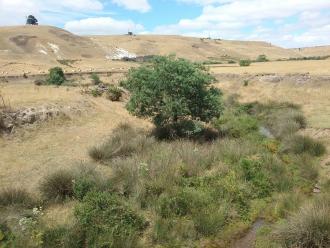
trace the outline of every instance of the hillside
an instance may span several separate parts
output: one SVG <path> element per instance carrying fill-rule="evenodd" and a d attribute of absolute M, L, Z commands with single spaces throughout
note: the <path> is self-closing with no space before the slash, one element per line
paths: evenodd
<path fill-rule="evenodd" d="M 175 36 L 147 35 L 129 36 L 122 35 L 120 36 L 91 36 L 91 39 L 98 44 L 109 53 L 114 53 L 117 48 L 122 48 L 139 56 L 148 55 L 164 55 L 174 53 L 178 56 L 193 60 L 203 61 L 208 60 L 224 60 L 246 58 L 255 59 L 259 54 L 264 54 L 271 59 L 276 59 L 292 57 L 299 57 L 300 55 L 294 51 L 274 46 L 269 43 L 263 42 L 243 41 L 216 40 L 195 38 L 191 37 Z"/>
<path fill-rule="evenodd" d="M 16 26 L 12 27 L 0 27 L 0 59 L 5 60 L 16 60 L 22 62 L 30 61 L 33 62 L 41 62 L 51 63 L 56 60 L 67 59 L 80 59 L 105 57 L 104 51 L 97 46 L 87 38 L 78 36 L 59 28 L 47 26 Z"/>
<path fill-rule="evenodd" d="M 302 56 L 308 57 L 315 56 L 330 56 L 330 46 L 314 46 L 316 47 L 313 47 L 297 48 L 291 50 L 298 53 Z"/>

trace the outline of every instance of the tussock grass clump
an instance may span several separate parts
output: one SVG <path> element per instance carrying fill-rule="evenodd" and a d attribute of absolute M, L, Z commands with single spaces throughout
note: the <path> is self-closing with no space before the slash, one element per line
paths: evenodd
<path fill-rule="evenodd" d="M 123 124 L 116 128 L 113 132 L 112 136 L 103 144 L 99 146 L 93 147 L 89 150 L 90 157 L 96 161 L 100 161 L 105 162 L 118 157 L 126 157 L 143 150 L 147 147 L 151 146 L 154 142 L 153 139 L 148 138 L 146 133 L 142 130 L 135 129 L 130 126 L 126 124 Z"/>
<path fill-rule="evenodd" d="M 0 195 L 0 206 L 15 206 L 32 207 L 36 202 L 34 198 L 25 190 L 23 189 L 13 188 L 9 188 L 7 189 L 1 190 Z"/>
<path fill-rule="evenodd" d="M 60 170 L 48 175 L 48 176 L 43 179 L 40 185 L 40 190 L 42 195 L 45 200 L 49 201 L 60 202 L 72 197 L 73 197 L 74 193 L 73 187 L 74 185 L 74 176 L 72 172 L 67 170 Z"/>
<path fill-rule="evenodd" d="M 313 248 L 323 248 L 330 247 L 330 201 L 329 196 L 324 196 L 317 199 L 303 207 L 299 211 L 299 212 L 290 217 L 287 221 L 280 225 L 278 227 L 274 234 L 275 239 L 279 242 L 285 247 Z"/>
<path fill-rule="evenodd" d="M 102 82 L 100 78 L 96 73 L 92 73 L 90 77 L 91 77 L 92 81 L 92 82 L 94 85 L 98 85 L 102 83 Z"/>
<path fill-rule="evenodd" d="M 108 88 L 107 92 L 106 93 L 108 99 L 112 101 L 119 101 L 121 98 L 123 94 L 123 91 L 118 87 L 114 85 L 110 85 Z"/>
<path fill-rule="evenodd" d="M 291 152 L 295 154 L 301 154 L 306 153 L 317 157 L 321 156 L 325 154 L 326 150 L 325 146 L 320 142 L 316 141 L 308 136 L 294 135 L 290 137 L 289 137 L 284 141 L 284 145 L 283 150 L 286 152 Z"/>

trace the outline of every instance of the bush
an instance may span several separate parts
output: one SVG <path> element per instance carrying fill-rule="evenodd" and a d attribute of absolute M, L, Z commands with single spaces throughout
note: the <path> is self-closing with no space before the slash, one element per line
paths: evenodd
<path fill-rule="evenodd" d="M 122 248 L 136 247 L 139 239 L 139 235 L 146 227 L 146 223 L 144 219 L 133 211 L 129 206 L 122 201 L 117 196 L 107 193 L 95 192 L 91 192 L 86 195 L 81 204 L 78 205 L 75 210 L 75 215 L 79 223 L 83 229 L 86 235 L 86 244 L 91 247 L 109 247 L 117 248 L 124 247 Z"/>
<path fill-rule="evenodd" d="M 242 67 L 246 67 L 251 65 L 251 60 L 247 60 L 249 59 L 245 60 L 241 60 L 239 61 L 239 65 Z"/>
<path fill-rule="evenodd" d="M 91 76 L 92 81 L 94 85 L 98 85 L 102 83 L 102 82 L 99 77 L 96 73 L 92 73 Z"/>
<path fill-rule="evenodd" d="M 256 62 L 265 62 L 270 61 L 268 60 L 266 55 L 259 55 L 256 60 Z"/>
<path fill-rule="evenodd" d="M 48 85 L 49 84 L 56 85 L 60 85 L 64 83 L 66 80 L 64 73 L 62 69 L 63 68 L 58 67 L 54 67 L 49 70 L 49 74 L 47 78 Z"/>
<path fill-rule="evenodd" d="M 103 91 L 98 88 L 93 88 L 92 90 L 91 88 L 90 94 L 94 97 L 99 97 L 103 95 Z"/>
<path fill-rule="evenodd" d="M 228 63 L 229 64 L 236 64 L 237 62 L 233 60 L 229 60 Z"/>
<path fill-rule="evenodd" d="M 12 189 L 7 189 L 1 190 L 0 195 L 0 206 L 11 206 L 15 205 L 27 207 L 32 207 L 35 203 L 35 201 L 27 191 L 22 189 L 10 188 Z"/>
<path fill-rule="evenodd" d="M 287 152 L 291 152 L 295 154 L 300 154 L 307 153 L 313 156 L 314 156 L 318 157 L 323 155 L 326 153 L 326 149 L 324 145 L 320 142 L 316 141 L 309 137 L 307 136 L 295 135 L 286 139 L 284 144 L 283 151 Z"/>
<path fill-rule="evenodd" d="M 216 80 L 211 74 L 207 73 L 205 67 L 199 64 L 192 63 L 184 59 L 178 59 L 170 56 L 168 57 L 157 57 L 150 66 L 144 66 L 137 68 L 131 69 L 126 80 L 120 84 L 132 93 L 129 103 L 127 105 L 127 109 L 134 115 L 141 117 L 148 117 L 152 119 L 156 126 L 162 126 L 179 122 L 186 119 L 193 120 L 200 120 L 206 122 L 210 121 L 212 118 L 220 116 L 222 109 L 220 100 L 221 92 L 210 85 Z"/>
<path fill-rule="evenodd" d="M 119 101 L 122 96 L 122 92 L 123 93 L 121 89 L 113 85 L 110 85 L 107 91 L 107 98 L 112 101 Z"/>
<path fill-rule="evenodd" d="M 75 179 L 73 189 L 74 195 L 78 200 L 82 200 L 88 193 L 96 189 L 96 182 L 89 178 L 83 177 L 81 178 Z"/>
<path fill-rule="evenodd" d="M 74 193 L 73 187 L 74 183 L 74 178 L 73 174 L 69 171 L 65 170 L 61 170 L 49 175 L 45 178 L 43 180 L 40 185 L 40 190 L 42 195 L 44 199 L 57 202 L 58 201 L 63 201 L 69 198 L 73 197 Z"/>
<path fill-rule="evenodd" d="M 316 248 L 323 248 L 330 247 L 330 201 L 329 197 L 321 197 L 308 204 L 302 208 L 301 208 L 299 212 L 292 216 L 285 222 L 277 227 L 277 229 L 274 234 L 275 240 L 279 241 L 284 247 Z"/>

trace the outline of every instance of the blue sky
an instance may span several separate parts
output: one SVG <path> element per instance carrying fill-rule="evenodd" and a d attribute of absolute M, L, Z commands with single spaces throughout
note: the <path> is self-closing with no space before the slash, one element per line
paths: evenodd
<path fill-rule="evenodd" d="M 122 34 L 130 30 L 138 34 L 174 34 L 191 36 L 241 40 L 262 40 L 286 47 L 298 47 L 330 44 L 330 0 L 55 0 L 0 0 L 0 25 L 17 25 L 24 24 L 25 16 L 33 13 L 43 25 L 54 25 L 68 30 L 77 34 Z"/>

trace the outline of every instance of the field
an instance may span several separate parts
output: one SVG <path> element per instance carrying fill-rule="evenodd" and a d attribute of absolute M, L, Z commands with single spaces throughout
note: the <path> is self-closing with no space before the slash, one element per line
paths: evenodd
<path fill-rule="evenodd" d="M 136 218 L 134 224 L 145 231 L 141 242 L 143 247 L 233 247 L 241 248 L 253 247 L 256 240 L 262 243 L 268 236 L 264 234 L 258 237 L 257 229 L 266 226 L 264 222 L 277 227 L 277 221 L 287 219 L 304 202 L 318 197 L 311 193 L 321 187 L 322 193 L 327 193 L 330 180 L 329 153 L 320 157 L 282 152 L 280 148 L 295 137 L 298 123 L 302 126 L 297 135 L 306 135 L 324 143 L 330 152 L 330 60 L 286 61 L 255 63 L 248 67 L 228 64 L 209 65 L 209 71 L 218 80 L 213 86 L 222 90 L 226 110 L 223 117 L 211 124 L 224 133 L 224 138 L 207 144 L 182 140 L 171 142 L 158 142 L 148 134 L 155 127 L 150 120 L 135 117 L 126 110 L 125 106 L 129 98 L 126 91 L 120 102 L 115 102 L 85 92 L 93 86 L 91 76 L 80 72 L 105 71 L 99 75 L 105 85 L 118 85 L 130 67 L 138 67 L 140 63 L 107 60 L 103 58 L 121 43 L 122 48 L 139 55 L 168 54 L 176 50 L 178 55 L 197 61 L 209 61 L 213 50 L 221 51 L 212 59 L 247 58 L 255 59 L 259 54 L 266 54 L 273 59 L 303 56 L 303 50 L 287 50 L 271 46 L 267 43 L 204 40 L 193 38 L 153 36 L 133 37 L 121 36 L 107 37 L 97 36 L 80 38 L 49 27 L 42 27 L 40 37 L 52 38 L 65 47 L 67 42 L 78 41 L 84 49 L 78 48 L 65 58 L 76 60 L 70 65 L 59 64 L 55 56 L 43 61 L 41 54 L 28 58 L 27 53 L 35 54 L 35 49 L 41 41 L 31 38 L 25 51 L 10 46 L 15 56 L 11 59 L 0 50 L 1 71 L 6 71 L 17 78 L 8 78 L 2 74 L 0 85 L 0 110 L 18 112 L 27 110 L 33 113 L 50 109 L 60 113 L 46 120 L 15 126 L 11 131 L 0 136 L 0 189 L 24 189 L 36 198 L 41 198 L 40 184 L 48 176 L 60 170 L 69 171 L 84 167 L 92 168 L 93 173 L 86 177 L 98 190 L 108 187 L 118 194 L 118 199 L 109 197 L 108 191 L 91 194 L 90 202 L 81 199 L 76 195 L 61 202 L 42 201 L 44 209 L 35 231 L 43 237 L 45 230 L 49 231 L 49 238 L 64 238 L 63 229 L 79 240 L 78 233 L 72 233 L 79 205 L 81 211 L 96 199 L 108 199 L 104 204 L 122 202 L 131 207 L 130 218 Z M 68 74 L 74 72 L 66 85 L 58 86 L 45 85 L 37 86 L 33 77 L 22 78 L 22 72 L 26 70 L 43 78 L 48 69 L 53 65 L 62 66 Z M 28 216 L 28 209 L 0 206 L 0 221 L 5 220 L 12 226 L 15 220 Z M 258 125 L 270 125 L 278 137 L 262 138 L 258 132 Z M 136 239 L 133 233 L 126 242 L 128 247 L 133 247 Z M 295 122 L 292 118 L 299 119 L 287 134 L 281 129 Z M 91 58 L 84 58 L 85 50 L 97 49 Z M 249 167 L 261 164 L 268 164 L 259 172 Z M 142 225 L 139 218 L 131 213 L 138 213 L 148 221 Z M 313 52 L 306 50 L 313 56 L 319 56 L 319 47 Z M 117 151 L 129 154 L 112 158 Z M 8 36 L 13 35 L 11 30 L 0 30 Z M 40 242 L 38 235 L 28 242 Z M 123 72 L 105 73 L 120 68 Z M 63 57 L 72 51 L 63 49 Z M 90 242 L 102 242 L 106 235 L 101 238 Z M 31 30 L 20 30 L 28 36 Z M 283 102 L 296 104 L 302 108 L 292 106 Z M 219 193 L 213 190 L 221 184 Z M 6 40 L 0 40 L 0 44 L 8 44 Z M 271 186 L 264 182 L 271 178 Z M 252 102 L 260 102 L 253 105 L 244 105 Z M 200 208 L 201 203 L 205 208 L 203 213 Z M 114 231 L 127 232 L 119 228 Z M 111 182 L 103 182 L 111 177 Z M 122 125 L 129 124 L 132 129 Z M 115 150 L 108 154 L 110 148 Z M 306 117 L 306 125 L 302 116 Z"/>

